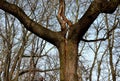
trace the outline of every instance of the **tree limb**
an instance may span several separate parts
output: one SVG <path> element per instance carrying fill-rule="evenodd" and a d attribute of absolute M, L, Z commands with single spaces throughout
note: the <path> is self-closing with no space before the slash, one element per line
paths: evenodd
<path fill-rule="evenodd" d="M 88 9 L 82 17 L 83 18 L 79 19 L 79 21 L 72 26 L 74 27 L 71 27 L 70 32 L 68 38 L 69 39 L 74 39 L 72 40 L 77 39 L 79 43 L 80 39 L 81 40 L 90 27 L 90 26 L 98 16 L 100 13 L 113 13 L 116 9 L 119 4 L 120 4 L 120 0 L 113 0 L 107 1 L 107 0 L 104 2 L 101 0 L 94 0 L 91 4 Z"/>
<path fill-rule="evenodd" d="M 61 30 L 63 31 L 67 29 L 66 25 L 68 25 L 70 28 L 72 24 L 72 22 L 66 18 L 65 13 L 65 0 L 59 0 L 59 8 L 57 18 L 61 26 Z"/>
<path fill-rule="evenodd" d="M 0 9 L 1 9 L 11 14 L 17 18 L 25 27 L 25 28 L 38 36 L 51 43 L 55 45 L 57 45 L 57 44 L 59 40 L 57 39 L 60 39 L 60 35 L 61 37 L 60 33 L 54 32 L 48 29 L 37 23 L 28 17 L 23 10 L 16 5 L 9 3 L 4 0 L 0 0 Z"/>

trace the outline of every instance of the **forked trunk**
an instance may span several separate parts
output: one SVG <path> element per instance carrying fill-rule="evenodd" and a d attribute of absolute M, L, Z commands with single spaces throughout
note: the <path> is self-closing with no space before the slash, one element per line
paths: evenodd
<path fill-rule="evenodd" d="M 65 41 L 61 43 L 59 48 L 57 49 L 59 49 L 60 57 L 60 81 L 78 81 L 77 70 L 78 60 L 78 56 L 77 58 L 78 54 L 78 45 L 76 41 L 72 41 L 70 40 L 66 41 L 65 39 Z"/>

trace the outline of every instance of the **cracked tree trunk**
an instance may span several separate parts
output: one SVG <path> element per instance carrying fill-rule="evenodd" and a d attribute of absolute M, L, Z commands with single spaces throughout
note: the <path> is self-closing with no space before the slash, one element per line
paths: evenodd
<path fill-rule="evenodd" d="M 66 41 L 61 42 L 60 46 L 58 47 L 60 55 L 60 81 L 78 81 L 77 70 L 78 56 L 77 58 L 78 54 L 78 45 L 76 41 L 68 40 L 64 40 Z"/>

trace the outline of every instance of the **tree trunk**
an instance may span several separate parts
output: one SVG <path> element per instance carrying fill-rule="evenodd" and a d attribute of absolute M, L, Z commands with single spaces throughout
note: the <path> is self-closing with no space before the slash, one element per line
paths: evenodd
<path fill-rule="evenodd" d="M 60 55 L 60 81 L 78 81 L 77 70 L 78 60 L 78 56 L 77 58 L 78 54 L 78 46 L 77 42 L 73 40 L 74 41 L 68 40 L 69 41 L 65 40 L 62 42 L 61 42 L 59 47 L 58 47 Z"/>

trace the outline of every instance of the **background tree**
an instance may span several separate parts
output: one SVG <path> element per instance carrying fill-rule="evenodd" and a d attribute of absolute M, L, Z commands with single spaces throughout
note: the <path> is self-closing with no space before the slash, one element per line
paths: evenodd
<path fill-rule="evenodd" d="M 26 29 L 30 31 L 36 35 L 56 46 L 59 52 L 60 64 L 60 80 L 63 81 L 78 81 L 78 76 L 77 72 L 78 64 L 78 56 L 80 56 L 82 55 L 82 51 L 79 54 L 78 46 L 81 40 L 82 41 L 88 42 L 102 40 L 108 39 L 108 43 L 109 42 L 113 40 L 109 40 L 110 33 L 116 28 L 118 21 L 114 21 L 116 22 L 112 27 L 112 28 L 107 30 L 105 36 L 106 34 L 106 38 L 97 39 L 98 38 L 98 34 L 100 31 L 97 27 L 96 31 L 97 30 L 96 38 L 95 40 L 87 40 L 83 38 L 90 27 L 91 25 L 101 12 L 102 13 L 113 13 L 116 9 L 120 2 L 119 0 L 112 0 L 108 1 L 104 0 L 95 0 L 91 2 L 89 7 L 82 17 L 81 18 L 77 20 L 78 16 L 79 13 L 76 13 L 76 18 L 75 23 L 71 23 L 66 17 L 65 8 L 65 1 L 63 0 L 59 0 L 59 2 L 55 1 L 50 1 L 53 3 L 60 3 L 59 5 L 59 9 L 56 7 L 58 10 L 57 18 L 61 26 L 61 30 L 55 32 L 55 31 L 47 26 L 45 26 L 45 24 L 40 23 L 31 16 L 25 14 L 28 14 L 27 10 L 29 10 L 34 11 L 34 7 L 24 5 L 25 7 L 25 9 L 19 5 L 15 3 L 9 2 L 9 3 L 4 0 L 1 0 L 0 3 L 0 9 L 1 9 L 11 14 L 17 18 L 24 26 Z M 98 81 L 99 81 L 100 76 L 99 76 L 101 71 L 99 70 L 101 69 L 100 66 L 105 52 L 106 54 L 106 50 L 103 54 L 99 62 L 97 59 L 97 55 L 99 47 L 100 49 L 101 41 L 99 44 L 95 44 L 95 51 L 93 51 L 95 55 L 94 61 L 91 68 L 90 69 L 90 75 L 85 79 L 89 78 L 89 80 L 92 80 L 92 72 L 97 61 L 99 67 L 98 68 L 98 77 L 97 75 Z M 31 69 L 33 68 L 35 68 L 36 63 L 33 63 L 37 61 L 33 58 L 35 54 L 34 53 L 34 46 L 37 47 L 34 45 L 34 41 L 32 41 L 33 44 L 31 50 L 32 55 L 31 53 L 30 65 L 31 63 L 30 75 L 34 75 L 34 72 L 32 71 L 36 71 Z M 112 73 L 112 79 L 114 80 L 116 79 L 114 71 L 115 71 L 115 68 L 112 62 L 112 55 L 111 46 L 109 46 L 112 43 L 109 43 L 108 46 L 110 55 L 110 69 Z M 10 56 L 7 56 L 9 59 L 6 59 L 7 65 L 6 70 L 4 76 L 6 77 L 7 81 L 10 81 L 10 77 L 8 78 L 9 71 L 8 69 L 10 65 L 10 59 L 11 59 Z M 79 80 L 82 81 L 82 74 L 83 68 L 85 72 L 86 67 L 85 69 L 82 62 L 79 67 L 80 69 L 80 71 Z M 76 4 L 78 8 L 77 12 L 78 10 L 79 12 L 79 2 L 80 1 L 76 0 Z M 6 46 L 9 47 L 7 54 L 10 55 L 11 51 L 8 51 L 13 47 Z M 23 53 L 23 47 L 21 47 L 20 52 L 18 53 Z M 46 23 L 47 23 L 49 19 L 49 14 L 47 17 Z M 23 46 L 27 44 L 23 43 L 21 43 L 24 45 L 20 45 Z M 30 77 L 30 81 L 32 77 L 34 78 L 34 76 L 32 76 Z M 46 7 L 45 4 L 43 4 L 44 8 Z M 93 49 L 89 44 L 87 45 L 89 45 L 91 49 Z M 118 64 L 119 60 L 115 63 Z M 43 3 L 41 2 L 35 2 L 38 3 Z M 83 45 L 83 50 L 84 48 L 84 43 Z M 24 38 L 25 40 L 27 41 L 29 41 Z M 45 12 L 44 14 L 41 16 L 44 16 Z M 48 3 L 47 4 L 50 2 L 48 1 L 47 0 Z M 34 13 L 31 14 L 35 14 L 35 11 Z M 20 1 L 18 0 L 17 0 L 18 2 Z M 33 4 L 32 4 L 33 6 L 35 5 Z M 38 44 L 37 42 L 36 46 Z M 66 3 L 67 5 L 67 0 Z M 48 12 L 51 13 L 53 12 Z M 108 25 L 107 28 L 109 27 Z"/>

